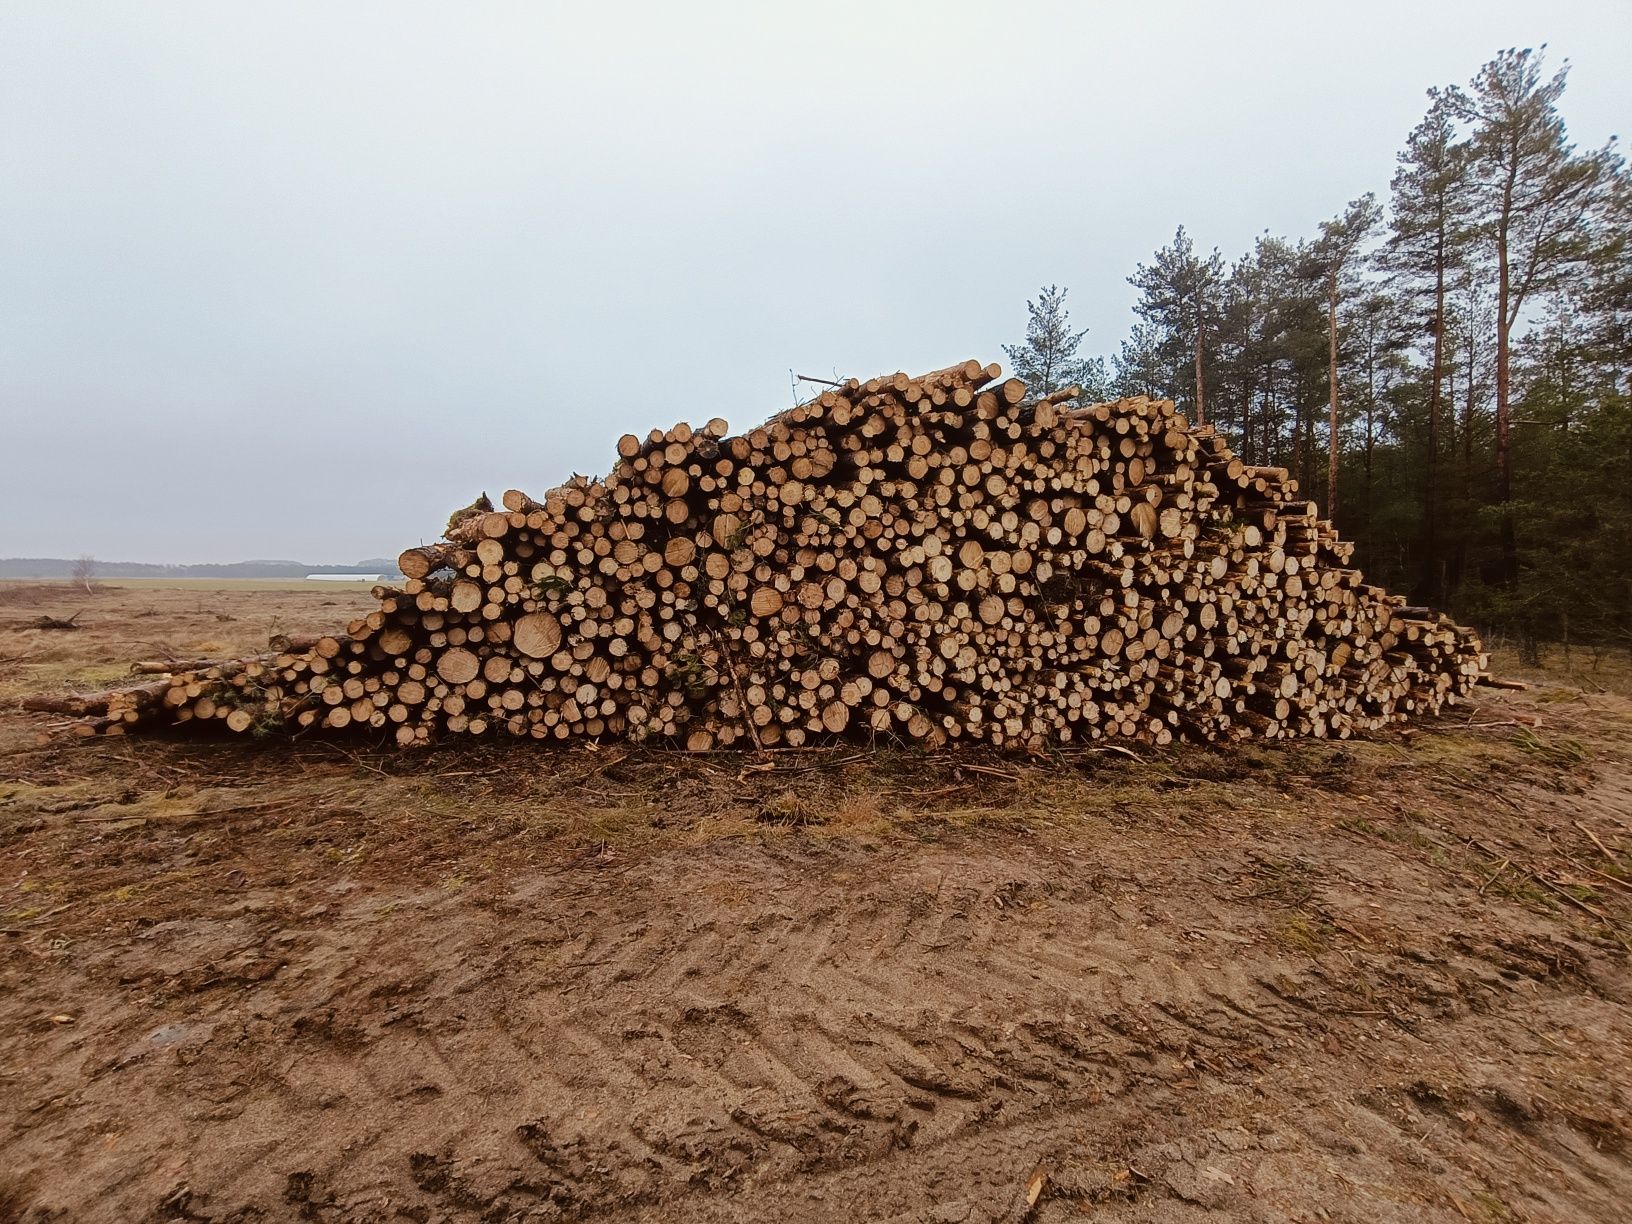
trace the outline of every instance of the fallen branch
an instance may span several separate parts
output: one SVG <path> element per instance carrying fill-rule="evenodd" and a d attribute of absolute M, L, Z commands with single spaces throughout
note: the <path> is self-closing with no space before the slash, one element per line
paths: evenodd
<path fill-rule="evenodd" d="M 1580 821 L 1574 821 L 1575 826 L 1583 832 L 1609 861 L 1614 862 L 1618 861 L 1618 856 L 1610 851 L 1591 829 Z"/>
<path fill-rule="evenodd" d="M 1022 781 L 1019 774 L 993 767 L 965 762 L 956 765 L 956 770 L 963 770 L 996 777 L 1015 783 Z"/>
<path fill-rule="evenodd" d="M 1467 843 L 1494 859 L 1498 858 L 1510 863 L 1514 869 L 1527 876 L 1560 898 L 1591 916 L 1598 921 L 1607 925 L 1615 925 L 1604 913 L 1576 897 L 1560 885 L 1521 863 L 1514 862 L 1489 847 L 1477 838 L 1469 838 Z"/>
<path fill-rule="evenodd" d="M 744 779 L 751 774 L 781 774 L 792 775 L 827 769 L 846 764 L 855 763 L 868 759 L 869 753 L 856 753 L 832 760 L 804 766 L 778 766 L 772 762 L 752 763 L 744 766 L 739 775 L 739 779 Z"/>
<path fill-rule="evenodd" d="M 1503 859 L 1494 872 L 1480 887 L 1478 891 L 1481 895 L 1504 873 L 1511 864 L 1510 859 Z"/>
<path fill-rule="evenodd" d="M 220 665 L 224 661 L 217 659 L 193 659 L 189 660 L 148 660 L 133 662 L 130 669 L 132 675 L 153 674 L 173 674 L 181 672 L 199 671 Z"/>
<path fill-rule="evenodd" d="M 25 622 L 21 627 L 26 629 L 64 631 L 77 630 L 82 627 L 75 623 L 81 614 L 76 612 L 73 616 L 65 619 L 44 615 L 38 617 L 31 621 Z"/>
<path fill-rule="evenodd" d="M 1124 756 L 1138 763 L 1144 763 L 1143 758 L 1129 749 L 1120 745 L 1108 744 L 1092 750 L 1096 752 L 1113 752 Z"/>
<path fill-rule="evenodd" d="M 106 714 L 110 694 L 104 693 L 88 696 L 58 696 L 42 695 L 26 697 L 20 700 L 20 707 L 26 711 L 63 715 L 78 718 L 99 717 Z"/>

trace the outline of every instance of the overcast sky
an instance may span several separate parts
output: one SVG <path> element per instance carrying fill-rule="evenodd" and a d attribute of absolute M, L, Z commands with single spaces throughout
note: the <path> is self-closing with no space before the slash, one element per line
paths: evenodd
<path fill-rule="evenodd" d="M 344 563 L 436 537 L 449 510 L 481 491 L 544 490 L 574 472 L 605 472 L 618 434 L 720 415 L 741 429 L 790 404 L 789 373 L 864 375 L 1000 357 L 1025 328 L 1025 299 L 1058 281 L 1094 352 L 1114 352 L 1131 319 L 1127 275 L 1183 222 L 1201 245 L 1237 255 L 1263 230 L 1302 236 L 1364 190 L 1383 192 L 1429 85 L 1465 81 L 1500 47 L 1549 43 L 1549 63 L 1574 63 L 1564 109 L 1576 141 L 1593 145 L 1632 125 L 1632 3 L 984 3 L 665 4 L 136 2 L 0 1 L 0 555 L 69 555 L 171 563 L 270 557 Z"/>

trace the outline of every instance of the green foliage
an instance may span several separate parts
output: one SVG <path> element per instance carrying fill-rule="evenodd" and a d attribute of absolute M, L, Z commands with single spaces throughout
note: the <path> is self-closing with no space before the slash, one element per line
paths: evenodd
<path fill-rule="evenodd" d="M 1570 142 L 1557 104 L 1564 91 L 1569 65 L 1543 81 L 1541 53 L 1528 49 L 1502 51 L 1479 71 L 1466 93 L 1453 87 L 1443 93 L 1455 115 L 1470 126 L 1464 148 L 1472 169 L 1472 191 L 1464 224 L 1493 257 L 1505 246 L 1510 269 L 1506 310 L 1509 323 L 1518 321 L 1530 297 L 1561 287 L 1602 248 L 1598 227 L 1604 195 L 1620 167 L 1612 147 L 1579 156 Z"/>
<path fill-rule="evenodd" d="M 715 671 L 700 654 L 693 652 L 681 652 L 675 656 L 666 671 L 666 679 L 675 687 L 694 697 L 701 697 L 710 691 L 716 680 Z"/>
<path fill-rule="evenodd" d="M 565 577 L 558 575 L 547 575 L 538 579 L 532 583 L 532 588 L 536 597 L 542 600 L 563 597 L 573 589 L 571 584 Z"/>
<path fill-rule="evenodd" d="M 1223 259 L 1216 249 L 1205 257 L 1197 255 L 1191 238 L 1180 225 L 1172 244 L 1157 251 L 1151 264 L 1140 264 L 1128 281 L 1141 292 L 1134 310 L 1147 327 L 1135 356 L 1146 365 L 1161 390 L 1194 414 L 1198 410 L 1198 397 L 1204 400 L 1208 354 L 1225 299 Z M 1119 369 L 1119 381 L 1132 371 Z"/>
<path fill-rule="evenodd" d="M 1036 300 L 1027 302 L 1028 322 L 1024 343 L 1003 346 L 1013 374 L 1026 382 L 1031 393 L 1040 397 L 1078 384 L 1086 397 L 1095 401 L 1110 398 L 1109 379 L 1103 358 L 1078 358 L 1077 352 L 1088 329 L 1073 332 L 1064 300 L 1069 290 L 1051 285 L 1043 288 Z"/>
<path fill-rule="evenodd" d="M 1580 154 L 1570 142 L 1559 109 L 1568 67 L 1548 77 L 1537 51 L 1501 51 L 1465 89 L 1431 89 L 1426 117 L 1405 137 L 1380 238 L 1369 236 L 1381 215 L 1366 195 L 1306 240 L 1265 235 L 1227 269 L 1217 253 L 1203 257 L 1183 228 L 1129 279 L 1140 292 L 1135 323 L 1114 361 L 1116 392 L 1171 397 L 1189 412 L 1204 394 L 1207 415 L 1248 463 L 1286 467 L 1309 495 L 1325 501 L 1332 381 L 1329 324 L 1337 320 L 1338 474 L 1336 520 L 1369 577 L 1531 648 L 1544 639 L 1632 649 L 1632 178 L 1612 145 Z"/>

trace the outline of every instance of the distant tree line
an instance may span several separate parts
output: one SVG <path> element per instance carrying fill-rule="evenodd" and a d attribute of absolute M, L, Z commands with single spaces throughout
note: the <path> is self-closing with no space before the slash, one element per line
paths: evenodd
<path fill-rule="evenodd" d="M 0 558 L 0 580 L 31 579 L 67 579 L 79 585 L 89 585 L 98 580 L 126 578 L 163 579 L 298 578 L 315 573 L 359 573 L 391 576 L 399 573 L 396 559 L 380 558 L 366 559 L 351 565 L 316 564 L 282 560 L 263 560 L 228 563 L 171 565 L 122 561 L 100 561 L 86 553 L 78 558 Z"/>
<path fill-rule="evenodd" d="M 1092 395 L 1145 394 L 1176 400 L 1195 421 L 1215 424 L 1248 463 L 1286 467 L 1359 546 L 1359 562 L 1376 579 L 1534 649 L 1543 640 L 1632 647 L 1632 179 L 1613 144 L 1582 152 L 1570 142 L 1558 108 L 1568 68 L 1546 76 L 1541 52 L 1509 49 L 1484 66 L 1468 86 L 1429 90 L 1427 114 L 1406 139 L 1386 202 L 1366 194 L 1303 239 L 1264 236 L 1234 262 L 1199 250 L 1184 229 L 1128 279 L 1139 291 L 1136 323 L 1109 364 L 1075 357 L 1083 334 L 1071 331 L 1062 290 L 1050 287 L 1032 304 L 1026 342 L 1007 351 L 1020 376 L 1050 390 L 1079 380 Z"/>

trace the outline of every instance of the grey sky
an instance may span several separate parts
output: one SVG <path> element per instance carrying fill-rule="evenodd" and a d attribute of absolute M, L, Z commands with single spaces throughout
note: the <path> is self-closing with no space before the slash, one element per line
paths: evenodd
<path fill-rule="evenodd" d="M 1061 282 L 1094 351 L 1112 352 L 1129 324 L 1128 274 L 1183 222 L 1201 244 L 1235 256 L 1262 230 L 1303 235 L 1364 190 L 1386 191 L 1395 152 L 1424 109 L 1428 85 L 1465 81 L 1499 47 L 1549 42 L 1549 63 L 1574 62 L 1564 110 L 1579 144 L 1600 144 L 1632 114 L 1632 3 L 927 3 L 921 4 L 133 3 L 0 1 L 0 553 L 182 562 L 274 557 L 341 563 L 436 537 L 448 511 L 482 489 L 542 491 L 575 471 L 604 472 L 618 434 L 720 415 L 741 429 L 790 403 L 788 373 L 859 375 L 993 358 L 1024 329 L 1024 301 L 1044 282 Z"/>

